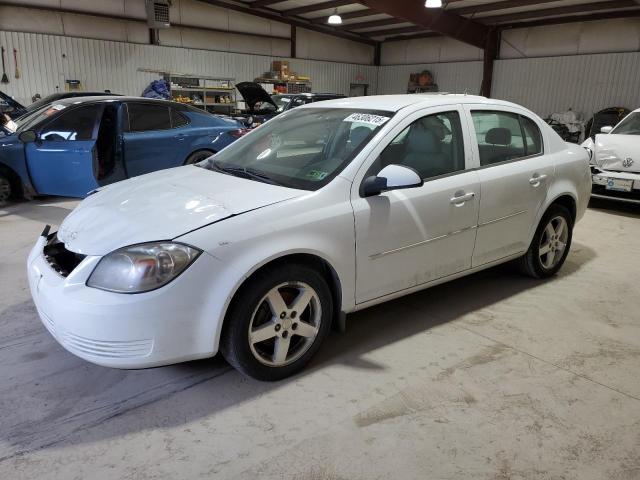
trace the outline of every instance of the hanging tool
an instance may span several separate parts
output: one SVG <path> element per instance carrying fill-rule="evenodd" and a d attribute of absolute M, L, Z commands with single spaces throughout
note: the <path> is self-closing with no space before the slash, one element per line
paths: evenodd
<path fill-rule="evenodd" d="M 2 73 L 3 71 L 2 77 L 0 81 L 2 83 L 9 83 L 9 80 L 5 70 L 5 48 L 1 46 L 2 64 Z"/>
<path fill-rule="evenodd" d="M 14 61 L 15 69 L 15 75 L 14 75 L 16 79 L 19 79 L 21 74 L 18 66 L 17 54 L 18 52 L 16 48 L 13 48 Z"/>

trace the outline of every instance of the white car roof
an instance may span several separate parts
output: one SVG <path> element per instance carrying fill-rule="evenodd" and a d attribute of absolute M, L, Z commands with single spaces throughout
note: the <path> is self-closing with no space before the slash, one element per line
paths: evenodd
<path fill-rule="evenodd" d="M 345 108 L 364 109 L 390 111 L 396 112 L 401 109 L 410 106 L 421 104 L 426 107 L 456 104 L 478 104 L 512 106 L 522 107 L 509 102 L 487 98 L 480 96 L 461 94 L 436 93 L 420 94 L 382 95 L 367 96 L 343 98 L 323 101 L 318 103 L 308 104 L 299 108 Z"/>

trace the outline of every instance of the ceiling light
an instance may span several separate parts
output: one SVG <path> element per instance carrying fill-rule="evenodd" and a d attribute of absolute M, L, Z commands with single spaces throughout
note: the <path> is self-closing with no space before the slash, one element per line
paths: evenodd
<path fill-rule="evenodd" d="M 337 7 L 334 12 L 328 19 L 328 24 L 333 25 L 337 25 L 342 24 L 342 19 L 340 15 L 338 14 Z"/>
<path fill-rule="evenodd" d="M 425 7 L 430 8 L 440 8 L 443 6 L 442 1 L 443 0 L 426 0 L 425 5 Z"/>

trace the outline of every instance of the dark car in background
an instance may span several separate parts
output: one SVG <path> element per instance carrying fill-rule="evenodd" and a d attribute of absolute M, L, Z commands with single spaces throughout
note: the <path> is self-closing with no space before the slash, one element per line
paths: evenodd
<path fill-rule="evenodd" d="M 270 95 L 262 86 L 255 82 L 242 82 L 235 85 L 247 105 L 247 109 L 244 113 L 248 124 L 258 124 L 263 123 L 268 120 L 283 112 L 302 105 L 315 102 L 340 98 L 345 98 L 345 95 L 332 93 L 301 93 L 279 94 Z"/>
<path fill-rule="evenodd" d="M 63 99 L 44 106 L 17 119 L 12 125 L 13 131 L 0 138 L 0 202 L 23 195 L 52 195 L 83 197 L 96 188 L 128 178 L 158 170 L 195 163 L 219 151 L 246 133 L 241 123 L 233 119 L 219 117 L 193 107 L 175 102 L 138 97 L 102 96 Z"/>
<path fill-rule="evenodd" d="M 27 106 L 21 104 L 3 92 L 0 91 L 0 111 L 7 114 L 12 119 L 16 119 L 26 114 L 36 110 L 55 101 L 67 98 L 71 98 L 93 96 L 121 96 L 118 94 L 113 94 L 109 92 L 86 92 L 82 91 L 54 93 L 34 102 Z"/>

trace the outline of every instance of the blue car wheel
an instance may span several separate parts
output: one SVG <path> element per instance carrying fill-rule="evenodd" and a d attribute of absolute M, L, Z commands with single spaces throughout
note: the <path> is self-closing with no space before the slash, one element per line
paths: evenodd
<path fill-rule="evenodd" d="M 189 165 L 197 163 L 209 157 L 216 152 L 209 150 L 199 150 L 190 154 L 185 161 L 183 165 Z"/>

